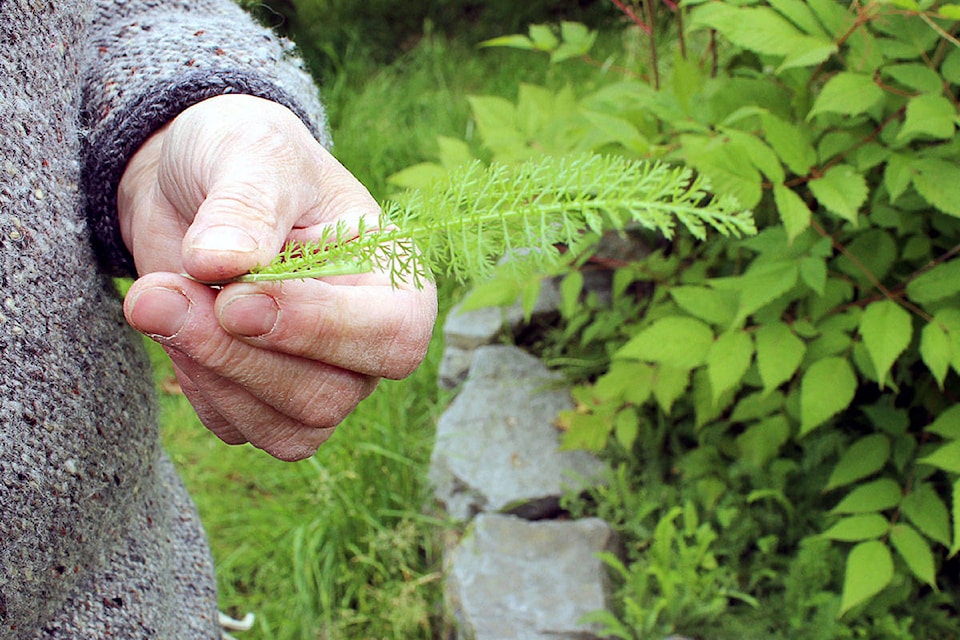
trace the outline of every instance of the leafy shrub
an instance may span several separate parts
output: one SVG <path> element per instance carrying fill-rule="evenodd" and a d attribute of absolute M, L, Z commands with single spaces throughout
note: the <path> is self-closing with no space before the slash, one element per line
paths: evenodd
<path fill-rule="evenodd" d="M 682 235 L 669 243 L 647 236 L 648 257 L 623 261 L 614 272 L 611 305 L 582 304 L 584 273 L 570 270 L 562 283 L 564 321 L 554 350 L 570 362 L 588 353 L 591 376 L 575 389 L 577 408 L 561 416 L 566 446 L 603 450 L 614 468 L 629 469 L 630 482 L 615 482 L 578 509 L 603 512 L 621 528 L 628 543 L 627 561 L 610 563 L 622 580 L 619 609 L 607 626 L 619 638 L 683 629 L 702 637 L 956 637 L 960 522 L 960 260 L 960 140 L 957 136 L 960 44 L 955 35 L 960 5 L 906 0 L 846 4 L 834 0 L 692 1 L 655 30 L 656 46 L 620 72 L 615 60 L 601 66 L 594 84 L 559 89 L 522 84 L 515 101 L 477 95 L 470 100 L 485 157 L 505 162 L 588 150 L 684 163 L 710 178 L 715 190 L 754 210 L 761 232 L 755 237 L 696 244 Z M 589 58 L 594 36 L 583 24 L 565 23 L 556 29 L 542 25 L 490 43 L 549 54 L 556 61 Z M 417 165 L 395 176 L 397 184 L 415 187 L 473 154 L 463 141 L 442 139 L 440 162 Z M 526 294 L 538 283 L 504 280 L 474 291 L 476 305 Z M 672 610 L 683 587 L 699 595 L 701 608 Z M 674 545 L 671 552 L 655 553 L 657 545 Z M 656 487 L 669 487 L 658 502 Z"/>

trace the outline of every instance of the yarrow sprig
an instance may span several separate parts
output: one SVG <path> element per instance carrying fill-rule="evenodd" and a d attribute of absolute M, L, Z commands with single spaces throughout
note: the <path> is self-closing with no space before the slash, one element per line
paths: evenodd
<path fill-rule="evenodd" d="M 250 282 L 321 277 L 384 270 L 395 284 L 406 281 L 419 285 L 439 274 L 465 281 L 489 277 L 498 261 L 508 255 L 517 269 L 545 269 L 556 264 L 561 255 L 558 246 L 564 246 L 568 255 L 584 249 L 584 239 L 607 230 L 639 225 L 673 237 L 677 221 L 698 239 L 705 239 L 708 227 L 724 235 L 742 236 L 756 233 L 751 211 L 740 209 L 735 199 L 711 195 L 706 180 L 686 168 L 609 156 L 589 155 L 574 157 L 545 157 L 517 165 L 471 163 L 457 170 L 428 190 L 410 190 L 384 204 L 377 224 L 350 228 L 343 222 L 325 228 L 315 241 L 289 244 L 272 262 L 234 280 Z"/>

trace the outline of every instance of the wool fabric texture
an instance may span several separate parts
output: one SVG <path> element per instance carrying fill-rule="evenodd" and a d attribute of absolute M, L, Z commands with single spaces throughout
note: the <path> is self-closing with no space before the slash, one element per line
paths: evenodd
<path fill-rule="evenodd" d="M 112 276 L 133 275 L 133 263 L 119 236 L 115 190 L 128 160 L 145 139 L 187 107 L 212 96 L 233 92 L 257 95 L 289 106 L 325 144 L 325 118 L 316 90 L 288 43 L 262 28 L 227 0 L 5 0 L 0 3 L 0 290 L 0 639 L 64 638 L 137 640 L 142 638 L 193 639 L 219 638 L 214 574 L 206 539 L 193 505 L 159 443 L 152 378 L 140 335 L 127 326 Z"/>

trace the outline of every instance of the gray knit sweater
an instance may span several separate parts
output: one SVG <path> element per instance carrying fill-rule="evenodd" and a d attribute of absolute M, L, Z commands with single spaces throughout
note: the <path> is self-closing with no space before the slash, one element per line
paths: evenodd
<path fill-rule="evenodd" d="M 127 327 L 110 276 L 132 272 L 132 263 L 120 241 L 116 223 L 115 190 L 127 159 L 151 133 L 192 103 L 225 92 L 251 93 L 289 105 L 323 140 L 324 116 L 313 86 L 286 44 L 256 25 L 228 0 L 0 0 L 0 363 L 0 638 L 165 639 L 218 638 L 215 585 L 209 552 L 194 508 L 158 444 L 153 387 L 140 336 Z"/>

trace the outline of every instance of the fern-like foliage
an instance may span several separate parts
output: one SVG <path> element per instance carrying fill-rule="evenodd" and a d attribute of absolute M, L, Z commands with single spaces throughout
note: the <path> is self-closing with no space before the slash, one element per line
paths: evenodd
<path fill-rule="evenodd" d="M 427 191 L 411 190 L 384 204 L 377 226 L 351 229 L 342 224 L 328 227 L 316 241 L 289 246 L 269 264 L 237 279 L 245 281 L 258 281 L 329 276 L 381 269 L 389 273 L 393 282 L 411 281 L 418 285 L 437 274 L 463 281 L 489 277 L 497 262 L 508 255 L 517 269 L 547 269 L 560 259 L 560 244 L 571 254 L 583 249 L 585 239 L 610 229 L 622 229 L 630 224 L 641 225 L 672 238 L 678 221 L 696 237 L 704 240 L 708 226 L 725 235 L 737 236 L 756 233 L 751 212 L 740 209 L 733 199 L 712 196 L 703 177 L 694 177 L 689 169 L 616 157 L 591 155 L 575 157 L 545 157 L 518 165 L 472 163 L 456 171 Z"/>

